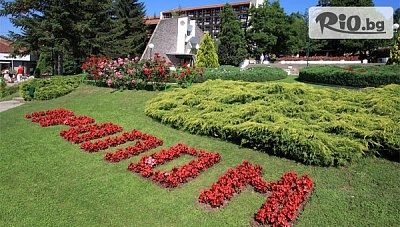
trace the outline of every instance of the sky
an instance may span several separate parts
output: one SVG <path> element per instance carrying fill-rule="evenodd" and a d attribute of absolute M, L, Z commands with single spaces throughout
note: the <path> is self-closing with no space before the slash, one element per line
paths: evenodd
<path fill-rule="evenodd" d="M 142 0 L 145 6 L 146 15 L 153 16 L 154 14 L 159 15 L 161 11 L 164 11 L 179 8 L 177 7 L 186 8 L 186 7 L 203 6 L 217 4 L 221 4 L 244 1 L 245 0 L 200 0 L 202 1 L 194 0 Z M 319 0 L 279 0 L 281 6 L 288 15 L 294 12 L 300 12 L 301 14 L 305 13 L 307 9 L 317 4 Z M 18 32 L 20 29 L 14 28 L 7 17 L 0 17 L 0 35 L 7 36 L 9 30 Z M 400 0 L 373 0 L 374 6 L 387 7 L 391 7 L 395 10 L 400 7 Z"/>

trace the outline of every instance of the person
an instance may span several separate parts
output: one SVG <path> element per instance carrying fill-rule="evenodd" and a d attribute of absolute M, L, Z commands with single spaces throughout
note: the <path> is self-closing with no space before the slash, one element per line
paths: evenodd
<path fill-rule="evenodd" d="M 260 60 L 260 64 L 263 64 L 264 58 L 263 52 L 262 54 L 261 52 Z"/>
<path fill-rule="evenodd" d="M 21 82 L 22 78 L 23 80 L 24 72 L 24 67 L 23 69 L 22 65 L 19 65 L 18 69 L 17 67 L 17 82 Z"/>
<path fill-rule="evenodd" d="M 9 83 L 12 83 L 13 82 L 11 77 L 9 73 L 9 70 L 8 69 L 4 70 L 4 73 L 3 73 L 5 81 Z"/>

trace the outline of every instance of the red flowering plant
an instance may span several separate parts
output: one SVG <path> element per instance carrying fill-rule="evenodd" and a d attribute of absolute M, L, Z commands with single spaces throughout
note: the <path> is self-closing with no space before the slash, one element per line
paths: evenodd
<path fill-rule="evenodd" d="M 272 192 L 271 195 L 257 212 L 254 217 L 254 220 L 262 224 L 267 224 L 270 226 L 291 226 L 291 223 L 296 220 L 297 215 L 311 194 L 314 186 L 311 178 L 305 174 L 299 180 L 296 173 L 292 172 L 286 172 L 278 182 L 270 182 L 267 186 L 268 190 Z"/>
<path fill-rule="evenodd" d="M 85 62 L 83 63 L 82 64 L 82 69 L 86 75 L 88 80 L 89 79 L 92 80 L 96 80 L 100 79 L 99 70 L 98 66 L 99 62 L 104 62 L 109 60 L 109 59 L 103 56 L 104 57 L 97 57 L 97 56 L 93 54 L 89 56 L 91 57 L 87 57 Z"/>
<path fill-rule="evenodd" d="M 95 122 L 95 120 L 94 119 L 87 116 L 76 116 L 72 111 L 61 108 L 57 109 L 44 111 L 34 112 L 30 114 L 25 114 L 25 118 L 31 119 L 32 122 L 36 122 L 38 123 L 43 127 L 45 127 L 57 125 L 64 125 L 75 126 L 80 125 L 91 124 Z"/>
<path fill-rule="evenodd" d="M 184 63 L 183 65 L 176 67 L 176 70 L 172 72 L 171 73 L 174 81 L 176 81 L 180 87 L 184 88 L 188 87 L 192 85 L 192 83 L 200 82 L 204 82 L 205 81 L 204 72 L 204 68 L 197 68 L 194 64 L 193 67 L 190 67 L 189 63 Z"/>
<path fill-rule="evenodd" d="M 137 139 L 136 136 L 136 130 L 135 129 L 130 132 L 123 132 L 121 136 L 107 137 L 104 140 L 88 141 L 81 143 L 80 148 L 88 152 L 97 152 L 101 150 L 103 150 L 123 144 L 124 144 L 129 141 L 133 141 Z"/>
<path fill-rule="evenodd" d="M 114 162 L 118 162 L 122 160 L 130 158 L 132 156 L 136 156 L 151 149 L 153 149 L 163 144 L 163 141 L 154 136 L 146 134 L 143 133 L 137 130 L 133 130 L 131 134 L 131 137 L 137 139 L 137 140 L 134 146 L 129 146 L 124 149 L 120 148 L 118 149 L 114 152 L 107 152 L 105 155 L 104 159 L 107 161 Z"/>
<path fill-rule="evenodd" d="M 224 205 L 225 201 L 229 200 L 233 197 L 235 193 L 240 193 L 244 187 L 249 185 L 253 187 L 255 191 L 262 193 L 267 193 L 267 183 L 261 179 L 262 167 L 259 165 L 253 165 L 246 160 L 242 164 L 238 165 L 235 169 L 228 169 L 228 172 L 219 178 L 215 184 L 214 182 L 208 190 L 205 189 L 201 191 L 198 201 L 201 203 L 209 205 L 213 208 L 218 208 Z"/>
<path fill-rule="evenodd" d="M 150 156 L 144 155 L 138 163 L 130 163 L 128 166 L 128 170 L 133 172 L 140 173 L 140 175 L 146 178 L 151 178 L 152 181 L 169 188 L 175 188 L 180 184 L 187 183 L 191 179 L 195 178 L 202 172 L 220 162 L 222 156 L 218 153 L 207 152 L 203 150 L 198 151 L 196 148 L 190 148 L 186 145 L 180 143 L 171 147 L 167 150 L 162 150 L 158 153 L 154 153 Z M 187 155 L 197 156 L 197 160 L 193 160 L 179 167 L 173 167 L 170 172 L 164 171 L 154 170 L 155 167 L 177 158 L 184 154 L 189 154 Z"/>
<path fill-rule="evenodd" d="M 155 53 L 153 59 L 144 61 L 142 69 L 142 72 L 146 78 L 145 78 L 148 82 L 152 84 L 153 88 L 153 90 L 160 90 L 166 87 L 166 83 L 170 81 L 170 68 L 172 65 L 172 63 L 167 63 L 165 57 L 160 57 L 159 53 Z"/>
<path fill-rule="evenodd" d="M 110 135 L 114 134 L 123 130 L 122 127 L 109 122 L 109 123 L 96 124 L 90 125 L 79 125 L 75 127 L 72 127 L 67 130 L 61 130 L 60 132 L 60 136 L 64 137 L 65 139 L 74 143 L 80 143 L 94 139 L 96 139 Z"/>

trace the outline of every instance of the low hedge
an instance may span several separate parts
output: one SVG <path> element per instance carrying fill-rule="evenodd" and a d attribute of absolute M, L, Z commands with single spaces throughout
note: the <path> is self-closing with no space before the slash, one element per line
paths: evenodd
<path fill-rule="evenodd" d="M 308 164 L 327 166 L 344 165 L 355 161 L 366 155 L 372 155 L 394 157 L 400 149 L 400 99 L 400 85 L 389 85 L 382 88 L 371 88 L 361 91 L 322 89 L 317 89 L 302 83 L 289 84 L 285 83 L 256 83 L 232 81 L 211 80 L 201 84 L 192 86 L 187 89 L 176 89 L 161 93 L 155 98 L 149 101 L 144 111 L 147 115 L 173 127 L 183 129 L 195 134 L 207 135 L 224 139 L 279 156 L 290 158 Z"/>
<path fill-rule="evenodd" d="M 55 76 L 50 79 L 38 78 L 34 78 L 27 81 L 21 84 L 20 89 L 20 93 L 23 98 L 28 101 L 33 100 L 47 100 L 52 99 L 68 94 L 79 86 L 81 80 L 81 76 L 77 75 L 78 76 Z"/>
<path fill-rule="evenodd" d="M 386 65 L 370 66 L 353 65 L 351 66 L 342 67 L 336 66 L 313 66 L 307 67 L 300 69 L 299 74 L 299 81 L 309 82 L 329 84 L 346 86 L 361 87 L 377 87 L 390 84 L 400 84 L 400 68 L 397 66 Z"/>
<path fill-rule="evenodd" d="M 8 86 L 4 80 L 5 79 L 1 79 L 0 90 L 0 98 L 2 98 L 13 94 L 18 92 L 19 90 L 20 84 L 16 84 L 12 86 Z"/>
<path fill-rule="evenodd" d="M 215 79 L 243 81 L 254 82 L 262 82 L 278 80 L 283 79 L 287 77 L 287 72 L 281 69 L 272 67 L 252 67 L 242 71 L 238 67 L 228 66 L 222 66 L 214 70 L 210 68 L 205 70 L 205 79 L 215 80 Z"/>

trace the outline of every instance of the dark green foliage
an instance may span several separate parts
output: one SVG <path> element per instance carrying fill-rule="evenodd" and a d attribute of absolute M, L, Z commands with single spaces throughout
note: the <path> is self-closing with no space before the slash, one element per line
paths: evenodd
<path fill-rule="evenodd" d="M 278 80 L 283 79 L 287 77 L 287 73 L 281 69 L 272 67 L 253 67 L 246 70 L 242 71 L 237 67 L 229 66 L 222 66 L 216 69 L 206 69 L 204 75 L 205 73 L 205 79 L 215 79 L 230 80 L 234 80 L 238 81 L 239 80 L 251 82 L 261 82 Z"/>
<path fill-rule="evenodd" d="M 266 1 L 256 9 L 253 5 L 249 11 L 251 15 L 248 24 L 248 28 L 246 31 L 246 37 L 250 45 L 248 47 L 251 55 L 257 57 L 261 55 L 261 53 L 270 55 L 273 54 L 277 55 L 282 54 L 294 54 L 305 48 L 307 29 L 307 24 L 303 17 L 298 13 L 287 16 L 278 1 Z"/>
<path fill-rule="evenodd" d="M 146 32 L 146 28 L 143 21 L 144 13 L 144 5 L 134 0 L 56 0 L 43 1 L 35 0 L 30 1 L 22 0 L 14 1 L 0 1 L 3 7 L 0 11 L 0 16 L 10 16 L 14 26 L 21 29 L 21 34 L 10 33 L 9 37 L 14 44 L 14 50 L 13 55 L 20 55 L 33 54 L 38 55 L 44 53 L 50 58 L 54 60 L 55 65 L 63 66 L 66 70 L 65 73 L 80 73 L 77 69 L 83 59 L 91 54 L 100 55 L 107 55 L 111 57 L 120 57 L 129 56 L 134 57 L 142 53 L 144 46 Z M 65 65 L 62 65 L 61 59 L 67 60 Z M 40 69 L 43 74 L 49 70 Z M 22 47 L 24 52 L 19 52 Z M 55 71 L 62 73 L 60 69 Z M 60 58 L 60 64 L 57 62 Z"/>
<path fill-rule="evenodd" d="M 145 47 L 146 29 L 143 18 L 145 17 L 145 7 L 143 2 L 139 2 L 136 0 L 115 0 L 112 2 L 111 15 L 111 29 L 106 35 L 106 40 L 110 45 L 104 46 L 104 54 L 109 57 L 113 58 L 124 57 L 128 57 L 132 58 L 141 55 Z"/>
<path fill-rule="evenodd" d="M 36 66 L 36 69 L 38 69 L 40 74 L 39 73 L 39 77 L 43 74 L 50 74 L 52 73 L 51 58 L 52 57 L 50 57 L 44 53 L 42 53 L 41 55 L 40 53 L 39 59 Z"/>
<path fill-rule="evenodd" d="M 40 78 L 41 76 L 41 70 L 39 68 L 35 68 L 34 73 L 34 78 Z"/>
<path fill-rule="evenodd" d="M 400 84 L 400 70 L 398 66 L 386 66 L 382 65 L 378 66 L 359 66 L 355 65 L 353 66 L 340 67 L 336 66 L 314 66 L 302 68 L 299 73 L 299 80 L 302 81 L 329 84 L 348 86 L 359 87 L 377 87 L 394 83 L 395 84 Z"/>
<path fill-rule="evenodd" d="M 218 46 L 218 59 L 220 65 L 229 65 L 238 66 L 247 56 L 246 41 L 243 29 L 241 28 L 241 24 L 237 18 L 237 14 L 233 10 L 232 5 L 226 4 L 223 8 L 220 15 L 221 19 L 219 41 L 221 42 Z"/>
<path fill-rule="evenodd" d="M 200 47 L 196 55 L 196 67 L 214 68 L 219 66 L 218 60 L 218 56 L 215 50 L 213 42 L 209 34 L 205 34 L 202 40 L 201 39 Z"/>
<path fill-rule="evenodd" d="M 221 138 L 266 152 L 294 159 L 306 164 L 326 166 L 337 165 L 344 165 L 355 161 L 366 155 L 373 155 L 394 156 L 400 148 L 400 127 L 397 123 L 400 119 L 400 85 L 391 85 L 381 88 L 358 91 L 322 89 L 317 89 L 303 84 L 269 83 L 265 84 L 245 82 L 214 80 L 185 89 L 178 89 L 163 93 L 149 102 L 145 111 L 147 115 L 174 127 L 183 129 L 195 134 L 208 135 Z"/>
<path fill-rule="evenodd" d="M 81 80 L 81 76 L 55 76 L 50 79 L 35 78 L 27 81 L 21 84 L 20 89 L 20 93 L 23 98 L 28 101 L 35 99 L 36 100 L 47 100 L 56 98 L 64 95 L 69 93 L 74 90 L 79 86 Z M 32 87 L 34 88 L 33 98 L 29 91 L 32 91 Z"/>

